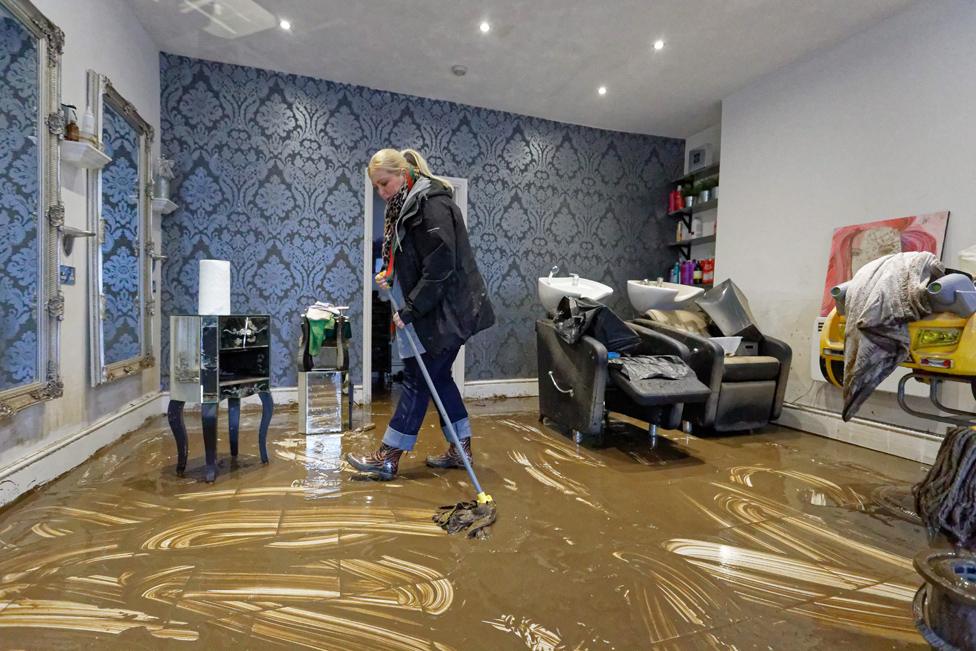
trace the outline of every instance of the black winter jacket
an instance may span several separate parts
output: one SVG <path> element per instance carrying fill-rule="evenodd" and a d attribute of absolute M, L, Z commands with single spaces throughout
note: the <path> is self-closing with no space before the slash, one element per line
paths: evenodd
<path fill-rule="evenodd" d="M 404 323 L 412 323 L 426 351 L 435 355 L 451 348 L 463 345 L 470 337 L 494 324 L 495 318 L 484 280 L 477 266 L 460 209 L 452 200 L 452 191 L 436 180 L 431 180 L 431 186 L 425 195 L 405 206 L 398 222 L 398 234 L 402 247 L 395 251 L 394 262 L 395 271 L 404 295 L 404 305 L 398 314 Z"/>

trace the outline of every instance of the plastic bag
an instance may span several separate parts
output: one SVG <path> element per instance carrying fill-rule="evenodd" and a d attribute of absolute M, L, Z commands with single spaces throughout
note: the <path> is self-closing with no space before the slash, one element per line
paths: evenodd
<path fill-rule="evenodd" d="M 762 336 L 749 307 L 748 300 L 739 288 L 730 280 L 726 280 L 701 296 L 696 301 L 699 307 L 706 313 L 723 336 L 730 337 L 739 336 L 748 341 L 760 341 Z"/>
<path fill-rule="evenodd" d="M 960 251 L 958 258 L 959 260 L 958 265 L 961 270 L 973 276 L 976 276 L 976 244 Z"/>

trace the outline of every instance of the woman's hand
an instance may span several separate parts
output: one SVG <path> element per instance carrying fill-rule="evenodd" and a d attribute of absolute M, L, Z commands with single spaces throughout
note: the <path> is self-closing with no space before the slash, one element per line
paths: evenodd
<path fill-rule="evenodd" d="M 377 285 L 381 289 L 390 289 L 390 285 L 387 277 L 384 272 L 380 272 L 375 275 L 374 279 Z"/>
<path fill-rule="evenodd" d="M 398 329 L 402 329 L 405 328 L 405 325 L 401 319 L 398 312 L 393 313 L 393 321 Z"/>

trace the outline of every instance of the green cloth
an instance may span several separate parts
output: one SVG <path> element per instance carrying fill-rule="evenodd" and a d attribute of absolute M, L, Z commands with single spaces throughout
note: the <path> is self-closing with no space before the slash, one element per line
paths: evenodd
<path fill-rule="evenodd" d="M 310 355 L 314 356 L 319 354 L 323 342 L 325 338 L 326 326 L 326 320 L 317 320 L 309 319 L 309 340 L 308 351 Z"/>
<path fill-rule="evenodd" d="M 325 344 L 334 344 L 337 340 L 336 318 L 329 318 L 327 319 L 308 319 L 309 325 L 309 340 L 308 351 L 310 355 L 314 356 L 319 354 L 321 347 Z M 343 336 L 346 341 L 350 340 L 352 336 L 351 322 L 347 320 L 343 323 Z"/>

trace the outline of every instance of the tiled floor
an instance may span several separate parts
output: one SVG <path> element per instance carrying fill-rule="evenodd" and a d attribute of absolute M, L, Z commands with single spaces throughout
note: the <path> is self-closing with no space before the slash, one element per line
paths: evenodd
<path fill-rule="evenodd" d="M 795 431 L 771 428 L 760 434 L 701 439 L 674 432 L 660 437 L 654 448 L 641 428 L 622 422 L 603 448 L 586 448 L 538 422 L 533 400 L 471 404 L 479 477 L 498 503 L 499 519 L 487 541 L 444 535 L 429 519 L 437 506 L 470 497 L 472 491 L 462 471 L 431 471 L 422 458 L 444 444 L 431 413 L 417 451 L 401 462 L 402 478 L 388 483 L 357 481 L 340 456 L 374 447 L 390 414 L 388 402 L 373 405 L 374 432 L 308 437 L 296 434 L 296 412 L 277 412 L 269 435 L 270 465 L 259 464 L 255 439 L 258 413 L 243 414 L 241 458 L 232 463 L 221 438 L 221 474 L 212 486 L 202 482 L 202 443 L 196 415 L 187 413 L 192 454 L 186 478 L 175 476 L 175 447 L 163 417 L 112 446 L 57 481 L 0 512 L 0 648 L 471 649 L 927 649 L 913 627 L 910 603 L 918 584 L 910 559 L 927 545 L 924 531 L 905 514 L 910 487 L 925 472 L 921 465 Z"/>

